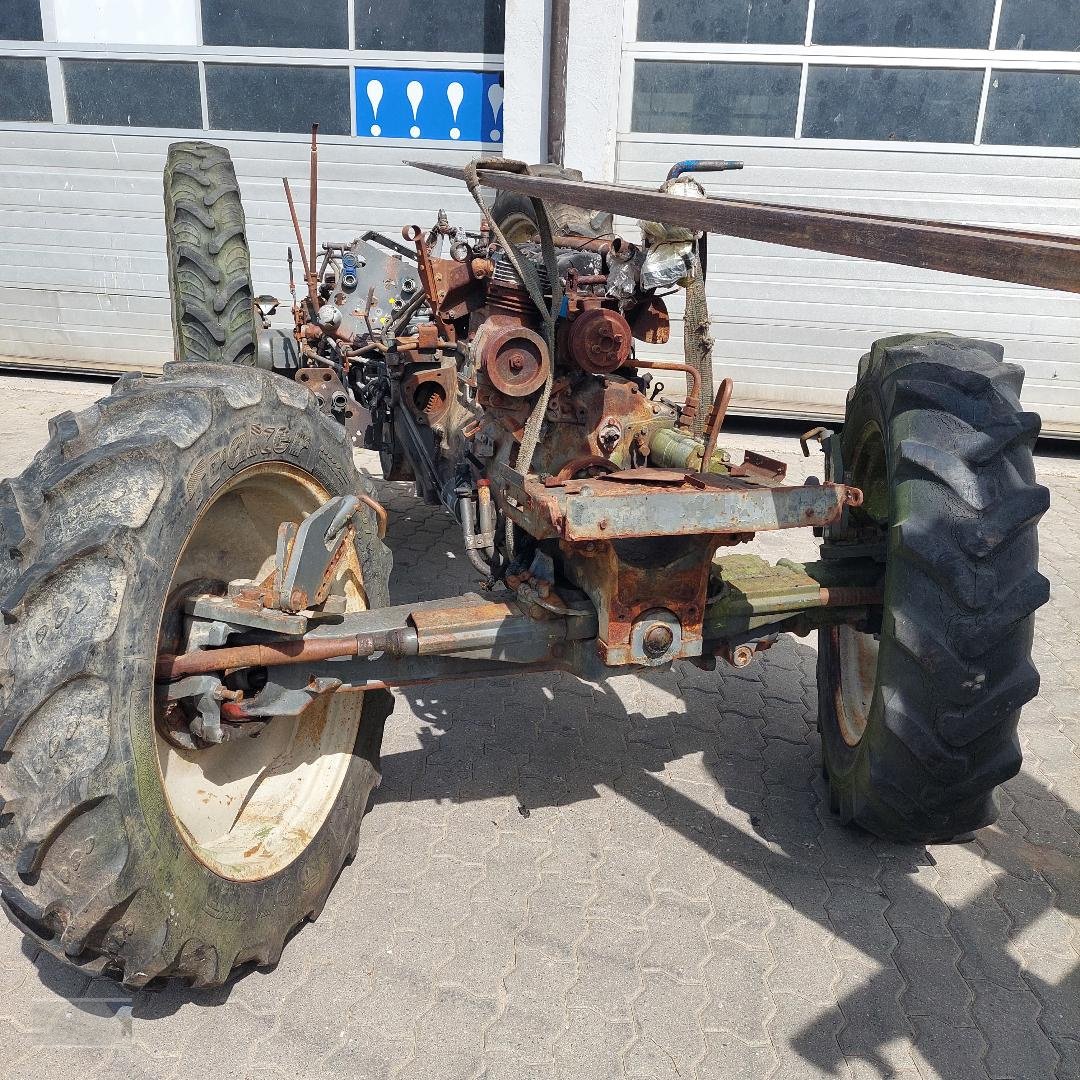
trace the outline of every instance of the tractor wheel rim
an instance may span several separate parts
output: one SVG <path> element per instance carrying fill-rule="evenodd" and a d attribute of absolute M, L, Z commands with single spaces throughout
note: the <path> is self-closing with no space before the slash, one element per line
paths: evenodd
<path fill-rule="evenodd" d="M 841 626 L 835 630 L 839 672 L 838 718 L 841 735 L 848 746 L 855 747 L 860 743 L 865 734 L 876 685 L 879 654 L 879 642 L 875 636 L 859 632 L 851 627 Z"/>
<path fill-rule="evenodd" d="M 188 849 L 207 867 L 223 878 L 236 881 L 257 881 L 283 870 L 309 847 L 336 802 L 351 763 L 361 717 L 363 693 L 329 695 L 297 717 L 274 717 L 256 737 L 243 737 L 189 751 L 176 747 L 155 727 L 157 757 L 167 809 Z M 216 492 L 191 530 L 180 553 L 168 595 L 179 593 L 184 583 L 199 579 L 229 581 L 238 578 L 262 579 L 272 571 L 278 527 L 283 521 L 298 521 L 332 495 L 308 474 L 283 462 L 267 462 L 242 471 Z M 351 544 L 339 568 L 334 591 L 344 593 L 348 611 L 367 608 L 359 562 Z M 159 637 L 159 650 L 175 648 L 175 642 Z"/>

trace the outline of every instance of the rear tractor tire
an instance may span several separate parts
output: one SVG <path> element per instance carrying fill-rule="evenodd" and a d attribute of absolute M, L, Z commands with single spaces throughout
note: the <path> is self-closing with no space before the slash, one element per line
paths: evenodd
<path fill-rule="evenodd" d="M 614 235 L 613 215 L 605 211 L 591 211 L 566 204 L 546 201 L 545 205 L 552 230 L 556 236 L 609 237 Z M 519 245 L 531 241 L 538 229 L 535 210 L 529 197 L 518 193 L 498 192 L 492 206 L 491 215 L 511 243 Z M 529 174 L 534 176 L 581 181 L 584 177 L 579 170 L 563 168 L 554 164 L 535 164 L 528 167 Z"/>
<path fill-rule="evenodd" d="M 169 147 L 164 179 L 168 274 L 176 359 L 181 362 L 231 363 L 252 366 L 257 364 L 257 324 L 245 219 L 238 182 L 229 152 L 224 148 L 200 141 L 174 143 Z"/>
<path fill-rule="evenodd" d="M 205 582 L 261 577 L 271 570 L 278 526 L 360 486 L 343 428 L 322 415 L 308 390 L 271 374 L 234 365 L 172 364 L 160 380 L 126 376 L 108 397 L 79 415 L 66 414 L 52 421 L 50 440 L 20 477 L 0 483 L 0 893 L 10 918 L 50 954 L 89 973 L 109 973 L 135 988 L 158 976 L 178 976 L 204 986 L 222 984 L 242 964 L 274 964 L 293 928 L 320 911 L 344 862 L 356 851 L 357 830 L 379 776 L 379 749 L 390 697 L 384 692 L 339 695 L 296 718 L 276 717 L 256 734 L 187 750 L 168 737 L 167 707 L 155 687 L 155 656 L 178 647 L 184 592 L 204 591 Z M 338 572 L 338 590 L 352 609 L 386 605 L 390 557 L 366 514 Z"/>
<path fill-rule="evenodd" d="M 1037 694 L 1040 679 L 1031 659 L 1034 611 L 1049 599 L 1049 583 L 1038 571 L 1037 523 L 1049 506 L 1048 490 L 1036 483 L 1032 450 L 1040 429 L 1039 416 L 1021 409 L 1022 368 L 1002 362 L 1001 346 L 944 335 L 922 335 L 880 340 L 862 360 L 839 439 L 844 481 L 865 491 L 862 508 L 848 508 L 846 521 L 826 532 L 825 555 L 841 555 L 845 544 L 874 545 L 885 563 L 885 601 L 879 634 L 844 627 L 821 630 L 818 657 L 819 723 L 832 803 L 839 816 L 889 840 L 926 843 L 956 840 L 996 820 L 995 788 L 1018 772 L 1022 758 L 1016 729 L 1022 706 Z"/>

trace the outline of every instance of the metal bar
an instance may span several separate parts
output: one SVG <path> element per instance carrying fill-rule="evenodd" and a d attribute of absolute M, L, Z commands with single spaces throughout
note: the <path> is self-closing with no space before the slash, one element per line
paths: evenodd
<path fill-rule="evenodd" d="M 705 448 L 702 460 L 702 471 L 709 471 L 712 458 L 715 452 L 719 433 L 725 419 L 733 390 L 733 379 L 725 378 L 721 382 L 716 394 L 713 405 L 706 422 Z"/>
<path fill-rule="evenodd" d="M 290 185 L 288 178 L 283 177 L 282 180 L 293 225 L 296 235 L 305 281 L 311 301 L 315 304 L 315 299 L 312 289 L 312 279 L 308 257 Z"/>
<path fill-rule="evenodd" d="M 564 164 L 566 114 L 566 84 L 568 64 L 568 48 L 570 9 L 570 0 L 551 0 L 550 9 L 547 120 L 546 144 L 547 160 L 560 166 Z"/>
<path fill-rule="evenodd" d="M 313 274 L 315 270 L 315 262 L 317 247 L 318 170 L 318 152 L 317 143 L 318 123 L 313 123 L 311 134 L 310 165 L 310 194 L 309 221 L 311 268 Z M 316 302 L 315 298 L 318 282 L 313 279 L 309 284 L 312 295 L 312 303 Z"/>
<path fill-rule="evenodd" d="M 603 208 L 619 215 L 680 224 L 691 228 L 775 244 L 1080 294 L 1080 237 L 993 228 L 720 198 L 692 199 L 624 186 L 479 170 L 482 185 L 590 209 Z M 408 162 L 425 171 L 464 180 L 463 169 L 448 165 Z"/>

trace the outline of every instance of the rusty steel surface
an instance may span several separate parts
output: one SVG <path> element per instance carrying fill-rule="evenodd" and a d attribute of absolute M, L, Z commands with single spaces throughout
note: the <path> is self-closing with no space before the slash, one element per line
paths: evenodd
<path fill-rule="evenodd" d="M 478 175 L 483 186 L 591 209 L 597 207 L 630 217 L 682 225 L 689 228 L 769 243 L 963 275 L 1076 293 L 1080 292 L 1080 238 L 1055 234 L 962 225 L 951 223 L 722 198 L 690 199 L 627 186 L 504 173 L 481 168 Z M 465 181 L 460 167 L 409 161 L 419 169 Z"/>
<path fill-rule="evenodd" d="M 534 476 L 524 477 L 501 465 L 495 477 L 509 492 L 508 511 L 517 524 L 539 538 L 555 538 L 576 541 L 750 533 L 800 527 L 823 527 L 836 521 L 845 505 L 861 502 L 861 491 L 839 484 L 776 486 L 738 477 L 684 473 L 680 482 L 668 475 L 643 483 L 626 475 L 605 475 L 582 480 L 569 480 L 557 487 L 548 487 Z"/>
<path fill-rule="evenodd" d="M 695 418 L 700 408 L 700 374 L 691 366 L 684 363 L 672 361 L 644 360 L 635 358 L 634 367 L 650 371 L 670 371 L 685 374 L 688 383 L 684 407 L 678 426 L 691 430 Z"/>
<path fill-rule="evenodd" d="M 334 658 L 360 655 L 368 643 L 356 636 L 343 638 L 303 639 L 273 644 L 260 644 L 194 651 L 178 655 L 166 653 L 159 654 L 156 671 L 158 680 L 174 680 L 185 676 L 258 666 L 298 664 Z"/>
<path fill-rule="evenodd" d="M 721 382 L 716 394 L 713 405 L 706 421 L 705 448 L 702 458 L 703 463 L 709 463 L 712 458 L 717 446 L 717 440 L 728 410 L 734 386 L 733 379 L 725 378 Z M 707 464 L 702 465 L 707 469 Z"/>

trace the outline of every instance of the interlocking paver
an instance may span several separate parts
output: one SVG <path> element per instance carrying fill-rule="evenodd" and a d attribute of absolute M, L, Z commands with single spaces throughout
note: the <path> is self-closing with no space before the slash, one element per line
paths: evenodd
<path fill-rule="evenodd" d="M 968 844 L 919 848 L 888 844 L 838 826 L 818 771 L 813 639 L 782 641 L 748 670 L 707 673 L 691 666 L 588 685 L 564 675 L 419 687 L 397 694 L 383 749 L 384 779 L 363 829 L 355 861 L 346 868 L 319 921 L 291 940 L 276 970 L 252 973 L 213 993 L 172 986 L 130 994 L 63 969 L 0 927 L 0 1076 L 125 1076 L 148 1080 L 194 1075 L 502 1080 L 625 1080 L 636 1077 L 712 1080 L 907 1077 L 923 1080 L 1072 1079 L 1080 1076 L 1080 755 L 1080 464 L 1074 451 L 1039 458 L 1054 498 L 1042 532 L 1043 565 L 1052 582 L 1052 599 L 1037 621 L 1035 649 L 1044 688 L 1021 725 L 1025 770 L 1004 788 L 1000 822 Z M 412 498 L 408 485 L 380 483 L 396 557 L 392 599 L 400 603 L 478 587 L 449 518 Z M 100 384 L 1 378 L 0 474 L 17 472 L 45 437 L 47 415 L 89 403 L 107 389 Z M 793 454 L 791 441 L 756 434 L 741 441 L 789 462 L 796 479 L 817 465 Z M 765 537 L 768 557 L 812 558 L 812 537 Z M 127 1035 L 92 1002 L 112 992 L 131 1010 Z"/>

